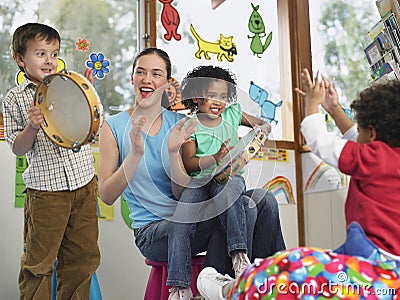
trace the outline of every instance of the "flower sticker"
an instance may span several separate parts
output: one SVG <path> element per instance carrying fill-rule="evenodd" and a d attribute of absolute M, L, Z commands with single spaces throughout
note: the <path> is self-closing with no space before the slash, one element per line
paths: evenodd
<path fill-rule="evenodd" d="M 80 37 L 76 43 L 75 42 L 77 49 L 78 50 L 83 52 L 88 51 L 90 43 L 89 45 L 89 42 L 85 39 L 80 39 Z"/>
<path fill-rule="evenodd" d="M 103 79 L 105 75 L 105 74 L 109 73 L 109 71 L 108 67 L 110 66 L 110 62 L 109 61 L 104 59 L 104 54 L 102 53 L 91 53 L 90 56 L 90 60 L 86 60 L 86 66 L 89 68 L 93 70 L 93 77 L 97 77 L 99 79 Z"/>

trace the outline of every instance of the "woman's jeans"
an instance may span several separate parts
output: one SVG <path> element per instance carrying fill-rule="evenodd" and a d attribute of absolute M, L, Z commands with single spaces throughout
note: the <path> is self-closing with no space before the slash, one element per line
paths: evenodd
<path fill-rule="evenodd" d="M 153 261 L 168 261 L 168 274 L 167 285 L 172 286 L 189 287 L 191 283 L 191 257 L 202 252 L 207 251 L 205 266 L 213 266 L 219 273 L 233 275 L 232 262 L 228 251 L 227 236 L 222 224 L 223 220 L 219 217 L 218 212 L 213 200 L 203 201 L 208 198 L 209 192 L 207 188 L 185 188 L 182 194 L 174 215 L 168 220 L 155 221 L 139 229 L 135 229 L 136 244 L 144 256 Z M 255 189 L 244 192 L 239 198 L 245 211 L 247 248 L 249 257 L 267 257 L 280 250 L 286 249 L 282 234 L 280 224 L 278 204 L 273 194 L 263 189 Z"/>

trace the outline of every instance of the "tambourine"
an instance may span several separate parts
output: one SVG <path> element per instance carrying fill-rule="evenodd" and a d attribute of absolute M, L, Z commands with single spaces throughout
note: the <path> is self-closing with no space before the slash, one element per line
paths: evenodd
<path fill-rule="evenodd" d="M 264 144 L 268 138 L 268 134 L 260 128 L 255 128 L 250 131 L 242 138 L 239 141 L 219 163 L 216 169 L 215 174 L 216 174 L 213 179 L 220 184 L 227 182 L 229 178 L 233 177 L 235 175 L 249 162 L 252 157 L 254 157 Z"/>
<path fill-rule="evenodd" d="M 44 117 L 44 121 L 41 125 L 42 129 L 52 142 L 62 147 L 72 149 L 77 152 L 82 145 L 93 142 L 102 124 L 104 118 L 103 109 L 100 99 L 91 83 L 84 76 L 72 71 L 68 71 L 64 69 L 57 73 L 52 74 L 46 77 L 38 86 L 35 96 L 34 105 L 40 107 Z"/>

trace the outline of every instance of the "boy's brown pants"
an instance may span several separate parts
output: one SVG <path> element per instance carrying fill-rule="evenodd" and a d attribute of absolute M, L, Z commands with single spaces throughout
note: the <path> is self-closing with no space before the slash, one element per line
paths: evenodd
<path fill-rule="evenodd" d="M 98 223 L 96 203 L 97 191 L 97 182 L 94 177 L 87 185 L 74 191 L 64 191 L 50 192 L 27 189 L 27 197 L 24 208 L 24 253 L 21 259 L 21 266 L 19 278 L 20 299 L 29 300 L 33 299 L 42 300 L 50 300 L 52 296 L 52 275 L 56 257 L 58 261 L 56 269 L 57 275 L 57 300 L 89 299 L 91 277 L 99 265 L 100 259 L 100 254 L 97 241 L 98 237 Z"/>

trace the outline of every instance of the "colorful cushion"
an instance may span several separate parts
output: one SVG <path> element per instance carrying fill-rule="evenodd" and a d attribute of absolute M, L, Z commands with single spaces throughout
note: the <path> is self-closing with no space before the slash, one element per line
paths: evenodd
<path fill-rule="evenodd" d="M 400 299 L 400 262 L 396 261 L 381 262 L 367 259 L 361 257 L 335 253 L 325 249 L 306 247 L 302 247 L 278 252 L 269 258 L 258 260 L 247 269 L 239 278 L 233 290 L 230 294 L 230 299 L 238 300 L 243 299 L 302 299 L 310 300 L 319 299 Z"/>

